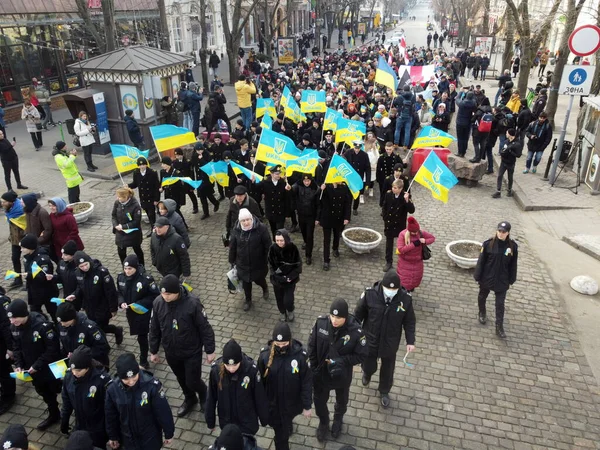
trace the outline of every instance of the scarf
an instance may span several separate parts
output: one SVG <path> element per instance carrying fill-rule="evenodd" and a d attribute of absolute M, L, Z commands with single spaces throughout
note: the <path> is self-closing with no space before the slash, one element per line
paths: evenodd
<path fill-rule="evenodd" d="M 26 217 L 23 209 L 23 205 L 20 199 L 16 200 L 11 208 L 5 212 L 5 216 L 7 221 L 11 222 L 23 230 L 27 229 L 26 228 Z"/>

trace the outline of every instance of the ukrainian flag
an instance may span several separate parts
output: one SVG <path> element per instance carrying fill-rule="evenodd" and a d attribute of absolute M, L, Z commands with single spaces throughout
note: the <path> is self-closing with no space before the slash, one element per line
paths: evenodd
<path fill-rule="evenodd" d="M 256 155 L 256 160 L 276 164 L 285 165 L 289 159 L 296 158 L 302 155 L 292 140 L 286 136 L 275 132 L 271 130 L 263 130 L 259 142 Z"/>
<path fill-rule="evenodd" d="M 52 373 L 56 379 L 60 379 L 64 378 L 65 375 L 68 368 L 66 364 L 66 360 L 67 358 L 48 364 L 48 366 Z"/>
<path fill-rule="evenodd" d="M 344 118 L 340 116 L 336 121 L 337 127 L 335 138 L 336 143 L 340 142 L 344 142 L 350 144 L 357 140 L 361 140 L 366 133 L 366 124 L 362 122 Z"/>
<path fill-rule="evenodd" d="M 427 126 L 422 129 L 417 137 L 414 141 L 411 149 L 420 148 L 424 148 L 436 146 L 439 146 L 447 148 L 450 144 L 457 139 L 455 137 L 441 130 L 435 128 L 431 126 Z"/>
<path fill-rule="evenodd" d="M 180 181 L 187 184 L 191 186 L 192 188 L 197 189 L 199 188 L 202 182 L 201 180 L 194 180 L 189 177 L 165 177 L 162 182 L 160 186 L 166 186 L 174 184 L 179 181 Z"/>
<path fill-rule="evenodd" d="M 215 181 L 219 184 L 224 187 L 229 187 L 229 179 L 228 166 L 227 162 L 223 161 L 216 161 L 204 165 L 200 168 L 207 173 L 211 182 L 214 183 Z"/>
<path fill-rule="evenodd" d="M 265 115 L 264 115 L 260 124 L 262 130 L 269 129 L 267 130 L 271 130 L 273 125 L 273 119 L 267 114 Z"/>
<path fill-rule="evenodd" d="M 128 172 L 137 168 L 137 159 L 140 157 L 144 157 L 148 162 L 149 154 L 149 150 L 141 151 L 137 148 L 126 145 L 120 145 L 110 144 L 110 148 L 118 171 L 120 173 Z"/>
<path fill-rule="evenodd" d="M 379 56 L 377 68 L 375 78 L 375 82 L 379 83 L 391 89 L 393 94 L 395 95 L 398 85 L 399 81 L 397 76 L 393 69 L 391 68 L 382 56 Z"/>
<path fill-rule="evenodd" d="M 193 132 L 187 130 L 189 129 L 167 124 L 166 124 L 149 127 L 153 139 L 158 152 L 161 152 L 196 143 L 196 139 Z"/>
<path fill-rule="evenodd" d="M 296 123 L 299 123 L 307 120 L 306 116 L 301 110 L 294 98 L 290 97 L 287 102 L 287 106 L 284 107 L 284 114 L 291 120 Z"/>
<path fill-rule="evenodd" d="M 309 152 L 305 151 L 300 157 L 288 160 L 286 164 L 286 176 L 291 176 L 295 172 L 305 173 L 309 173 L 314 176 L 319 159 L 317 150 L 310 150 Z"/>
<path fill-rule="evenodd" d="M 43 269 L 34 261 L 31 266 L 32 278 L 34 278 L 41 272 L 43 272 Z"/>
<path fill-rule="evenodd" d="M 333 154 L 329 168 L 326 175 L 325 182 L 326 184 L 337 183 L 346 183 L 352 194 L 353 198 L 357 199 L 363 187 L 363 180 L 353 167 L 343 158 L 337 154 Z"/>
<path fill-rule="evenodd" d="M 28 372 L 11 372 L 10 375 L 12 378 L 27 382 L 31 382 L 34 380 Z"/>
<path fill-rule="evenodd" d="M 11 270 L 7 270 L 5 277 L 5 280 L 8 280 L 16 278 L 21 276 L 20 274 L 16 272 Z"/>
<path fill-rule="evenodd" d="M 234 161 L 230 161 L 230 165 L 233 171 L 236 175 L 240 175 L 241 174 L 245 176 L 250 180 L 252 179 L 252 175 L 254 175 L 254 182 L 257 183 L 261 181 L 262 181 L 263 177 L 260 175 L 235 162 Z"/>
<path fill-rule="evenodd" d="M 256 103 L 256 118 L 267 115 L 273 118 L 277 115 L 274 102 L 271 98 L 257 98 Z"/>
<path fill-rule="evenodd" d="M 291 92 L 287 84 L 284 88 L 282 96 L 280 100 L 280 106 L 285 108 L 288 104 L 289 99 L 293 99 L 292 96 Z"/>
<path fill-rule="evenodd" d="M 326 104 L 326 96 L 325 91 L 307 90 L 303 90 L 301 98 L 301 111 L 304 113 L 322 112 L 326 112 L 327 109 Z"/>
<path fill-rule="evenodd" d="M 342 114 L 337 111 L 329 108 L 327 108 L 325 114 L 323 126 L 323 130 L 330 130 L 337 131 L 337 122 L 338 118 L 342 118 Z"/>
<path fill-rule="evenodd" d="M 434 151 L 431 151 L 415 175 L 414 180 L 431 191 L 433 197 L 445 203 L 448 201 L 448 193 L 451 188 L 458 183 L 458 180 L 452 172 L 447 168 Z"/>
<path fill-rule="evenodd" d="M 64 300 L 66 299 L 62 298 L 54 297 L 53 299 L 52 297 L 50 301 L 55 304 L 58 305 L 66 301 Z"/>
<path fill-rule="evenodd" d="M 193 291 L 193 287 L 192 286 L 185 282 L 184 283 L 183 281 L 182 286 L 188 290 L 188 292 L 192 292 Z"/>
<path fill-rule="evenodd" d="M 10 218 L 6 215 L 6 220 L 11 222 L 15 225 L 23 230 L 25 230 L 27 226 L 26 214 L 24 212 L 22 215 L 12 218 L 8 219 Z"/>
<path fill-rule="evenodd" d="M 134 312 L 141 315 L 147 313 L 149 310 L 145 307 L 142 305 L 138 303 L 130 303 L 128 307 Z"/>

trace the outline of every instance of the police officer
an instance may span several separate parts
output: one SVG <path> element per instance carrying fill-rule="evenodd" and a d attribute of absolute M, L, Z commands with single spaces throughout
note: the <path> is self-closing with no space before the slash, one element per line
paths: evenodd
<path fill-rule="evenodd" d="M 139 199 L 140 204 L 146 213 L 150 223 L 150 231 L 145 235 L 150 238 L 156 217 L 156 204 L 160 201 L 159 182 L 156 171 L 148 167 L 148 163 L 145 157 L 138 157 L 137 162 L 138 169 L 134 170 L 132 183 L 127 184 L 130 189 L 138 189 Z"/>
<path fill-rule="evenodd" d="M 27 372 L 31 377 L 36 391 L 47 405 L 49 413 L 48 417 L 35 427 L 42 432 L 60 420 L 60 413 L 56 396 L 60 392 L 61 382 L 55 378 L 48 366 L 49 363 L 61 359 L 59 338 L 53 323 L 42 314 L 37 312 L 29 312 L 26 304 L 23 300 L 15 299 L 8 305 L 7 314 L 10 320 L 14 349 L 13 354 L 15 362 L 15 372 Z"/>
<path fill-rule="evenodd" d="M 95 446 L 104 449 L 108 440 L 105 428 L 104 410 L 105 406 L 105 395 L 106 387 L 110 381 L 110 377 L 102 366 L 94 366 L 92 350 L 85 345 L 80 345 L 72 354 L 69 360 L 70 370 L 66 372 L 63 382 L 62 395 L 61 422 L 61 432 L 67 436 L 70 432 L 69 421 L 72 413 L 75 412 L 75 425 L 74 430 L 84 430 L 89 432 Z"/>
<path fill-rule="evenodd" d="M 180 180 L 179 180 L 173 184 L 166 185 L 162 188 L 162 183 L 165 178 L 172 177 L 180 177 L 184 176 L 181 172 L 174 168 L 171 157 L 165 156 L 161 158 L 160 183 L 159 193 L 164 191 L 164 199 L 173 199 L 177 205 L 177 211 L 181 216 L 187 228 L 184 216 L 181 212 L 181 207 L 186 204 L 186 185 Z"/>
<path fill-rule="evenodd" d="M 154 300 L 152 318 L 150 330 L 150 345 L 151 361 L 156 364 L 160 362 L 158 355 L 159 346 L 162 341 L 166 360 L 176 377 L 184 394 L 185 398 L 177 413 L 178 418 L 186 415 L 198 401 L 199 394 L 201 411 L 206 400 L 206 384 L 201 380 L 202 358 L 203 347 L 207 354 L 206 360 L 209 364 L 214 360 L 215 344 L 213 329 L 208 320 L 205 309 L 199 299 L 189 294 L 188 290 L 181 286 L 178 279 L 173 275 L 167 275 L 162 280 L 160 286 L 161 294 Z"/>
<path fill-rule="evenodd" d="M 275 234 L 278 229 L 284 228 L 287 206 L 287 191 L 291 188 L 281 176 L 281 165 L 276 165 L 269 169 L 271 175 L 270 178 L 266 178 L 260 183 L 262 188 L 265 202 L 265 216 L 269 222 L 273 238 L 275 238 Z M 251 180 L 254 181 L 254 176 Z"/>
<path fill-rule="evenodd" d="M 152 263 L 163 277 L 171 273 L 178 277 L 182 276 L 186 277 L 190 276 L 191 272 L 189 253 L 182 237 L 176 233 L 174 228 L 166 217 L 162 216 L 156 219 L 154 232 L 151 238 L 151 253 Z"/>
<path fill-rule="evenodd" d="M 209 447 L 209 450 L 244 450 L 244 438 L 238 426 L 234 424 L 229 424 L 224 426 L 219 436 L 215 441 L 213 445 Z"/>
<path fill-rule="evenodd" d="M 298 220 L 304 243 L 302 247 L 305 251 L 307 265 L 312 265 L 312 253 L 314 245 L 314 238 L 315 222 L 317 213 L 318 197 L 321 192 L 313 179 L 310 173 L 302 174 L 302 179 L 295 183 L 292 187 L 292 189 L 298 214 Z"/>
<path fill-rule="evenodd" d="M 141 371 L 135 356 L 131 353 L 124 353 L 116 359 L 116 375 L 109 384 L 106 391 L 105 412 L 106 428 L 109 441 L 109 446 L 113 449 L 121 448 L 129 450 L 158 450 L 162 448 L 163 444 L 168 446 L 172 443 L 175 429 L 171 410 L 160 381 L 152 376 L 149 372 Z"/>
<path fill-rule="evenodd" d="M 255 435 L 259 428 L 259 421 L 265 427 L 268 422 L 268 402 L 261 379 L 261 375 L 253 360 L 242 352 L 241 346 L 232 338 L 223 348 L 223 356 L 215 361 L 211 368 L 209 378 L 209 386 L 205 412 L 205 419 L 208 428 L 212 430 L 216 427 L 216 419 L 215 410 L 218 409 L 219 426 L 222 428 L 229 424 L 236 424 L 244 434 L 249 437 Z"/>
<path fill-rule="evenodd" d="M 318 206 L 316 224 L 322 226 L 323 230 L 323 257 L 324 259 L 323 270 L 327 272 L 330 268 L 330 249 L 333 247 L 333 257 L 339 257 L 339 247 L 340 237 L 345 225 L 350 223 L 352 198 L 348 189 L 344 184 L 333 183 L 328 185 L 323 184 L 321 187 L 322 193 Z M 330 242 L 333 233 L 333 245 Z"/>
<path fill-rule="evenodd" d="M 139 264 L 139 261 L 135 253 L 126 257 L 124 264 L 124 272 L 119 274 L 117 280 L 117 286 L 119 297 L 119 302 L 120 308 L 126 310 L 126 315 L 130 328 L 130 336 L 137 336 L 137 340 L 140 348 L 140 365 L 147 370 L 149 369 L 148 358 L 148 340 L 149 326 L 153 301 L 159 294 L 159 290 L 152 276 L 146 272 L 143 266 Z"/>
<path fill-rule="evenodd" d="M 23 258 L 24 271 L 26 272 L 26 276 L 22 277 L 26 282 L 28 302 L 32 311 L 41 313 L 43 304 L 47 312 L 56 322 L 56 304 L 51 302 L 51 298 L 58 296 L 58 290 L 53 275 L 53 264 L 45 248 L 39 246 L 38 239 L 35 235 L 28 233 L 20 240 L 21 251 Z"/>
<path fill-rule="evenodd" d="M 355 317 L 361 323 L 368 340 L 368 355 L 362 364 L 363 375 L 362 380 L 363 386 L 368 386 L 372 376 L 377 369 L 377 359 L 381 358 L 380 378 L 379 382 L 380 400 L 383 407 L 387 408 L 390 403 L 389 393 L 393 384 L 393 378 L 397 351 L 399 347 L 403 328 L 406 336 L 407 353 L 414 351 L 416 318 L 413 309 L 412 298 L 401 286 L 399 277 L 394 269 L 389 269 L 381 281 L 374 284 L 372 288 L 368 288 L 363 292 L 355 309 Z"/>
<path fill-rule="evenodd" d="M 70 358 L 72 353 L 79 347 L 83 345 L 87 346 L 90 350 L 93 358 L 104 366 L 108 368 L 110 347 L 104 333 L 95 322 L 89 320 L 83 312 L 77 312 L 73 304 L 68 302 L 62 302 L 57 309 L 57 316 L 59 336 L 62 347 L 63 356 Z"/>
<path fill-rule="evenodd" d="M 66 297 L 74 293 L 77 288 L 77 280 L 76 276 L 77 266 L 74 260 L 73 256 L 77 251 L 77 245 L 75 241 L 69 239 L 61 249 L 62 256 L 57 266 L 56 275 L 57 283 L 62 284 L 63 293 L 63 297 Z M 81 308 L 81 299 L 77 299 L 72 302 L 78 312 Z"/>
<path fill-rule="evenodd" d="M 0 415 L 6 413 L 11 407 L 15 399 L 16 384 L 15 379 L 9 375 L 12 371 L 11 360 L 13 357 L 13 341 L 11 331 L 10 322 L 5 309 L 10 303 L 10 298 L 6 296 L 4 288 L 0 286 L 0 379 Z"/>
<path fill-rule="evenodd" d="M 506 338 L 503 326 L 506 294 L 509 288 L 517 279 L 518 244 L 510 238 L 511 223 L 504 221 L 498 224 L 495 236 L 483 243 L 473 278 L 480 284 L 478 297 L 479 315 L 479 321 L 482 325 L 487 322 L 486 307 L 487 297 L 492 290 L 495 294 L 496 324 L 496 334 L 502 339 Z"/>
<path fill-rule="evenodd" d="M 213 186 L 207 173 L 201 168 L 205 165 L 208 164 L 211 160 L 210 156 L 205 148 L 203 143 L 197 142 L 194 147 L 194 152 L 191 158 L 191 170 L 193 179 L 203 181 L 197 191 L 203 210 L 203 214 L 200 219 L 203 220 L 209 217 L 208 200 L 213 204 L 213 210 L 216 214 L 219 208 L 219 202 L 215 199 Z"/>
<path fill-rule="evenodd" d="M 185 159 L 184 152 L 182 148 L 176 148 L 174 151 L 175 156 L 175 160 L 172 161 L 173 167 L 177 170 L 185 177 L 191 177 L 192 173 L 192 169 L 190 161 Z M 199 212 L 198 207 L 198 200 L 195 193 L 193 188 L 188 184 L 184 184 L 184 190 L 186 194 L 190 199 L 192 203 L 193 209 L 193 214 L 197 214 Z"/>
<path fill-rule="evenodd" d="M 123 340 L 123 328 L 110 324 L 109 321 L 116 316 L 118 308 L 117 297 L 117 293 L 114 281 L 108 269 L 103 266 L 99 260 L 93 259 L 83 251 L 77 251 L 73 257 L 78 268 L 76 273 L 76 277 L 78 285 L 74 293 L 66 297 L 65 300 L 70 301 L 74 301 L 81 300 L 88 318 L 94 322 L 107 334 L 115 334 L 115 340 L 117 345 L 121 344 Z"/>
<path fill-rule="evenodd" d="M 348 162 L 356 171 L 362 180 L 366 180 L 364 185 L 368 186 L 371 182 L 371 170 L 369 157 L 366 152 L 361 149 L 363 143 L 361 140 L 353 141 L 353 149 L 347 150 L 344 154 L 344 156 Z M 360 195 L 353 202 L 353 213 L 354 215 L 358 214 L 358 208 L 360 201 L 360 196 L 362 196 L 364 192 L 364 187 L 360 191 Z"/>
<path fill-rule="evenodd" d="M 12 424 L 7 427 L 2 436 L 0 440 L 0 445 L 5 449 L 20 449 L 25 450 L 29 449 L 29 444 L 27 432 L 24 426 L 20 424 Z"/>
<path fill-rule="evenodd" d="M 307 418 L 311 418 L 312 390 L 312 372 L 308 365 L 307 354 L 301 342 L 292 338 L 291 331 L 287 323 L 280 323 L 275 326 L 272 336 L 272 340 L 268 342 L 267 346 L 262 348 L 257 363 L 269 403 L 269 425 L 275 430 L 275 450 L 289 450 L 289 438 L 293 429 L 293 418 L 301 413 Z"/>
<path fill-rule="evenodd" d="M 309 338 L 308 353 L 311 368 L 313 372 L 313 390 L 315 410 L 320 422 L 316 434 L 318 441 L 323 441 L 329 428 L 329 411 L 327 405 L 331 389 L 336 391 L 336 399 L 333 423 L 331 429 L 332 436 L 337 439 L 341 432 L 343 417 L 347 409 L 353 366 L 363 363 L 368 354 L 367 340 L 358 322 L 353 316 L 349 315 L 347 302 L 342 298 L 332 301 L 329 316 L 320 316 L 316 321 Z"/>

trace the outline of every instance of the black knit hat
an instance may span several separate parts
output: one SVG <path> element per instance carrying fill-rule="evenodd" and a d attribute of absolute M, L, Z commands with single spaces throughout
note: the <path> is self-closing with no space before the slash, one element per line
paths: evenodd
<path fill-rule="evenodd" d="M 172 274 L 168 274 L 161 280 L 160 287 L 162 293 L 179 293 L 180 285 L 179 280 L 176 276 Z"/>
<path fill-rule="evenodd" d="M 63 450 L 93 450 L 96 448 L 93 443 L 92 439 L 89 432 L 84 430 L 78 430 L 71 433 L 69 438 Z"/>
<path fill-rule="evenodd" d="M 66 147 L 66 143 L 62 141 L 57 141 L 55 145 L 55 147 L 57 150 L 61 150 Z"/>
<path fill-rule="evenodd" d="M 130 267 L 136 269 L 138 269 L 139 265 L 139 260 L 137 256 L 138 255 L 132 254 L 126 257 L 123 264 L 124 267 Z"/>
<path fill-rule="evenodd" d="M 330 314 L 334 315 L 335 316 L 343 318 L 347 318 L 348 316 L 348 305 L 345 299 L 340 298 L 333 301 L 330 308 Z"/>
<path fill-rule="evenodd" d="M 384 287 L 394 289 L 399 289 L 400 287 L 400 279 L 395 269 L 391 269 L 386 272 L 380 284 Z"/>
<path fill-rule="evenodd" d="M 140 369 L 137 361 L 135 356 L 131 353 L 125 353 L 120 355 L 117 359 L 115 364 L 116 368 L 117 376 L 121 379 L 126 379 L 131 378 L 138 374 Z"/>
<path fill-rule="evenodd" d="M 14 299 L 6 308 L 8 318 L 18 318 L 27 317 L 29 314 L 27 303 L 20 299 Z"/>
<path fill-rule="evenodd" d="M 79 265 L 83 263 L 87 262 L 91 263 L 92 261 L 91 257 L 86 253 L 83 251 L 78 251 L 73 255 L 73 259 L 74 259 L 76 264 Z"/>
<path fill-rule="evenodd" d="M 221 450 L 244 450 L 244 441 L 243 436 L 238 426 L 234 424 L 227 424 L 222 430 L 220 435 L 216 440 L 214 448 Z"/>
<path fill-rule="evenodd" d="M 273 331 L 272 338 L 274 341 L 281 342 L 286 342 L 290 341 L 292 336 L 291 331 L 289 325 L 285 322 L 279 322 L 275 327 Z"/>
<path fill-rule="evenodd" d="M 18 194 L 11 190 L 6 192 L 0 197 L 4 200 L 8 202 L 14 203 L 17 199 L 18 198 Z"/>
<path fill-rule="evenodd" d="M 56 312 L 56 317 L 59 322 L 68 322 L 72 320 L 76 319 L 77 313 L 75 306 L 71 302 L 65 301 L 58 306 Z"/>
<path fill-rule="evenodd" d="M 2 435 L 1 442 L 2 448 L 8 449 L 10 448 L 29 449 L 29 443 L 27 433 L 23 425 L 19 424 L 10 424 Z"/>
<path fill-rule="evenodd" d="M 81 345 L 74 350 L 69 360 L 71 370 L 72 369 L 84 369 L 92 367 L 92 356 L 91 349 L 85 345 Z"/>
<path fill-rule="evenodd" d="M 68 240 L 62 248 L 62 253 L 65 254 L 73 256 L 77 251 L 77 245 L 75 241 L 71 240 Z"/>
<path fill-rule="evenodd" d="M 27 249 L 33 250 L 37 249 L 39 245 L 38 238 L 34 235 L 30 233 L 28 233 L 22 238 L 20 242 L 20 246 Z"/>
<path fill-rule="evenodd" d="M 232 338 L 224 347 L 223 352 L 223 363 L 226 364 L 231 365 L 239 363 L 242 361 L 242 350 L 239 344 Z"/>
<path fill-rule="evenodd" d="M 171 166 L 172 164 L 172 160 L 169 156 L 165 156 L 161 158 L 161 163 Z"/>

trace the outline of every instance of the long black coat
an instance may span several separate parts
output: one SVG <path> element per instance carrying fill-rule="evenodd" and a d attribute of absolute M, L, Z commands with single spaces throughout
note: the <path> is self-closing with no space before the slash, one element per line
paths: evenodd
<path fill-rule="evenodd" d="M 45 247 L 39 247 L 35 252 L 29 255 L 24 255 L 23 260 L 25 273 L 27 272 L 26 282 L 27 288 L 28 304 L 38 306 L 42 305 L 53 297 L 57 297 L 59 292 L 56 283 L 56 279 L 48 281 L 45 274 L 53 275 L 53 265 Z M 36 276 L 33 276 L 32 267 L 34 262 L 43 270 L 38 272 Z"/>
<path fill-rule="evenodd" d="M 276 186 L 269 177 L 260 182 L 263 190 L 265 203 L 265 215 L 268 220 L 275 221 L 284 221 L 286 216 L 288 207 L 288 193 L 285 189 L 287 183 L 282 179 L 280 179 Z"/>
<path fill-rule="evenodd" d="M 302 270 L 302 262 L 299 251 L 295 244 L 290 241 L 289 236 L 285 237 L 286 245 L 282 248 L 275 243 L 272 244 L 269 250 L 268 257 L 270 272 L 270 281 L 276 286 L 286 286 L 295 284 L 299 281 Z"/>
<path fill-rule="evenodd" d="M 76 272 L 78 268 L 73 259 L 67 262 L 61 259 L 58 264 L 57 269 L 57 283 L 63 284 L 63 290 L 64 298 L 74 293 L 77 287 Z M 81 299 L 77 299 L 72 302 L 78 312 L 81 308 Z"/>
<path fill-rule="evenodd" d="M 318 203 L 318 199 L 321 192 L 314 179 L 308 187 L 305 186 L 302 180 L 300 180 L 292 186 L 292 191 L 295 199 L 295 203 L 298 214 L 299 217 L 304 219 L 314 221 L 317 215 Z"/>
<path fill-rule="evenodd" d="M 393 192 L 389 191 L 385 193 L 382 209 L 382 213 L 384 224 L 384 232 L 387 237 L 398 238 L 399 233 L 406 228 L 407 215 L 415 213 L 415 207 L 412 201 L 406 202 L 404 198 L 404 192 L 403 190 L 397 198 Z"/>
<path fill-rule="evenodd" d="M 88 318 L 96 322 L 108 321 L 111 317 L 111 313 L 116 313 L 118 309 L 117 300 L 117 293 L 114 280 L 109 271 L 99 261 L 94 259 L 91 263 L 90 269 L 86 273 L 77 268 L 76 277 L 78 285 L 74 294 L 77 300 L 81 299 Z"/>
<path fill-rule="evenodd" d="M 386 152 L 378 158 L 376 169 L 376 181 L 379 183 L 383 183 L 386 177 L 393 175 L 394 171 L 394 166 L 399 163 L 402 163 L 400 156 L 393 153 L 388 156 Z"/>
<path fill-rule="evenodd" d="M 191 273 L 191 267 L 189 254 L 182 237 L 174 231 L 173 226 L 170 226 L 168 231 L 165 235 L 159 236 L 154 231 L 151 238 L 151 253 L 152 263 L 163 277 L 168 274 L 172 274 L 178 277 L 182 275 L 187 278 Z"/>
<path fill-rule="evenodd" d="M 115 235 L 115 243 L 120 248 L 132 247 L 141 245 L 142 241 L 141 222 L 141 208 L 139 202 L 132 196 L 126 204 L 122 204 L 117 199 L 114 203 L 112 214 L 112 220 L 113 232 Z M 114 228 L 118 225 L 122 225 L 123 231 L 118 231 Z M 128 233 L 123 230 L 129 230 L 137 229 Z"/>
<path fill-rule="evenodd" d="M 125 303 L 129 305 L 135 302 L 149 310 L 143 314 L 136 313 L 131 308 L 127 308 L 126 315 L 130 328 L 130 335 L 143 335 L 149 333 L 149 327 L 153 302 L 156 297 L 160 294 L 159 290 L 152 276 L 144 270 L 143 266 L 140 266 L 132 277 L 127 277 L 124 273 L 120 273 L 117 278 L 118 300 L 119 305 Z"/>
<path fill-rule="evenodd" d="M 518 249 L 518 244 L 509 237 L 503 241 L 495 237 L 485 241 L 482 245 L 481 251 L 474 274 L 474 278 L 482 287 L 495 292 L 503 292 L 508 290 L 510 286 L 516 281 L 517 271 Z"/>
<path fill-rule="evenodd" d="M 136 169 L 133 174 L 133 181 L 127 185 L 132 189 L 138 189 L 140 205 L 144 208 L 154 208 L 154 203 L 160 201 L 159 182 L 158 175 L 156 171 L 148 167 L 143 177 L 139 169 Z"/>
<path fill-rule="evenodd" d="M 366 152 L 362 151 L 356 152 L 352 149 L 345 152 L 344 156 L 350 165 L 354 168 L 361 178 L 365 180 L 366 184 L 369 184 L 371 181 L 371 170 L 370 161 L 368 156 Z"/>
<path fill-rule="evenodd" d="M 317 220 L 323 228 L 333 228 L 342 229 L 344 226 L 344 220 L 350 220 L 351 216 L 351 212 L 352 198 L 349 190 L 346 186 L 341 184 L 336 187 L 330 184 L 328 184 L 322 194 L 318 207 L 317 216 Z"/>
<path fill-rule="evenodd" d="M 395 355 L 399 348 L 403 327 L 405 332 L 407 345 L 415 345 L 415 336 L 416 320 L 411 297 L 402 288 L 386 306 L 382 286 L 378 281 L 373 287 L 365 290 L 361 296 L 355 310 L 355 317 L 360 322 L 367 337 L 369 352 L 370 357 L 390 357 Z"/>
<path fill-rule="evenodd" d="M 267 262 L 269 251 L 272 241 L 268 228 L 256 218 L 254 218 L 252 228 L 248 231 L 243 231 L 238 221 L 232 229 L 229 248 L 229 264 L 235 264 L 237 271 L 237 275 L 240 281 L 251 282 L 264 279 L 268 273 Z"/>

